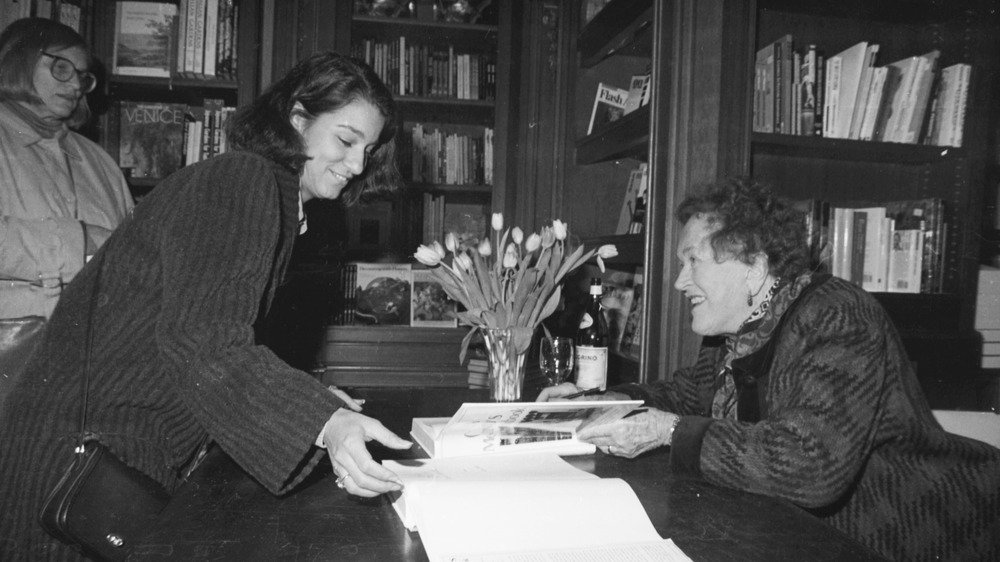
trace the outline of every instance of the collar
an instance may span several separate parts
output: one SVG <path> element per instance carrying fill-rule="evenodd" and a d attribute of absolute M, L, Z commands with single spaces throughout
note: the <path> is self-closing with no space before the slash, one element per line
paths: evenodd
<path fill-rule="evenodd" d="M 41 135 L 24 119 L 9 107 L 8 104 L 17 102 L 5 102 L 0 104 L 0 125 L 9 130 L 23 148 L 46 141 L 51 141 L 54 139 L 46 139 Z M 64 125 L 61 130 L 56 133 L 54 140 L 66 155 L 77 160 L 82 160 L 77 143 L 68 141 L 71 132 Z"/>

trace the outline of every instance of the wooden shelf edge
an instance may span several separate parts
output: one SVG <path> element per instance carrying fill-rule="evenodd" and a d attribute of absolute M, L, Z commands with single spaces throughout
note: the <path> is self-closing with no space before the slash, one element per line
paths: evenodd
<path fill-rule="evenodd" d="M 645 160 L 647 156 L 650 126 L 650 111 L 648 104 L 592 133 L 576 142 L 576 164 L 590 164 L 618 158 L 631 157 Z"/>
<path fill-rule="evenodd" d="M 969 153 L 966 149 L 954 147 L 866 141 L 768 133 L 752 133 L 751 141 L 754 153 L 764 153 L 785 156 L 798 156 L 820 157 L 836 160 L 919 164 L 932 163 L 963 158 Z"/>
<path fill-rule="evenodd" d="M 478 24 L 432 20 L 425 20 L 413 18 L 400 18 L 385 16 L 355 15 L 351 18 L 354 23 L 381 26 L 393 26 L 430 29 L 434 30 L 443 29 L 464 31 L 483 34 L 498 33 L 498 26 L 491 24 Z"/>
<path fill-rule="evenodd" d="M 175 87 L 182 88 L 214 89 L 219 90 L 236 90 L 238 86 L 237 80 L 231 80 L 211 78 L 200 79 L 196 78 L 170 77 L 155 77 L 120 75 L 109 75 L 108 80 L 110 85 L 133 86 L 145 86 L 171 89 Z"/>
<path fill-rule="evenodd" d="M 581 59 L 581 66 L 588 69 L 613 54 L 621 54 L 641 56 L 648 56 L 651 51 L 651 30 L 653 3 L 649 0 L 614 0 L 601 9 L 579 34 L 578 41 L 578 49 Z"/>

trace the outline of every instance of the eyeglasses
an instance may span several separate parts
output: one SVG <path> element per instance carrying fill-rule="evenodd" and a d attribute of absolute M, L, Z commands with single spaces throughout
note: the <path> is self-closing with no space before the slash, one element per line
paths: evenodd
<path fill-rule="evenodd" d="M 79 71 L 71 61 L 63 57 L 55 55 L 42 51 L 42 55 L 52 58 L 53 62 L 50 68 L 51 75 L 57 80 L 64 82 L 69 82 L 76 74 L 79 78 L 80 89 L 84 93 L 88 93 L 94 90 L 97 83 L 97 79 L 95 75 L 88 71 Z"/>

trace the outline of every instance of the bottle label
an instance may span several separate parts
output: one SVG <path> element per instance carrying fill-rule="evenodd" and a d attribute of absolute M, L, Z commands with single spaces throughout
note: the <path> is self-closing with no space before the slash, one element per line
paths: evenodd
<path fill-rule="evenodd" d="M 577 345 L 575 356 L 577 368 L 577 374 L 576 385 L 582 389 L 600 388 L 605 391 L 607 383 L 608 347 L 601 347 L 583 346 Z"/>
<path fill-rule="evenodd" d="M 594 324 L 594 320 L 589 313 L 585 312 L 582 317 L 580 322 L 579 329 L 582 330 L 588 328 Z"/>

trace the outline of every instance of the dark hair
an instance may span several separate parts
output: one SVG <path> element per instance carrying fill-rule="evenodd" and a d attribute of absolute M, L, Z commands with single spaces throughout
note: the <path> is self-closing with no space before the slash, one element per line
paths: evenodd
<path fill-rule="evenodd" d="M 76 47 L 81 48 L 86 54 L 89 66 L 93 64 L 91 50 L 82 36 L 70 27 L 47 18 L 25 18 L 12 22 L 0 35 L 0 99 L 26 102 L 36 104 L 42 103 L 35 90 L 33 81 L 34 71 L 43 51 L 56 51 Z M 66 124 L 75 127 L 85 123 L 91 118 L 86 96 L 83 96 Z"/>
<path fill-rule="evenodd" d="M 386 118 L 384 127 L 362 173 L 352 179 L 342 196 L 345 203 L 352 204 L 364 196 L 391 191 L 399 187 L 401 180 L 395 161 L 396 109 L 391 93 L 373 70 L 361 60 L 331 52 L 319 52 L 301 61 L 249 105 L 239 109 L 230 121 L 227 135 L 233 148 L 258 153 L 299 173 L 307 159 L 302 137 L 291 123 L 292 115 L 300 115 L 310 122 L 324 114 L 338 110 L 355 101 L 362 100 L 371 103 Z M 296 103 L 300 103 L 304 111 L 295 109 Z"/>
<path fill-rule="evenodd" d="M 717 258 L 731 256 L 747 264 L 752 264 L 754 256 L 762 252 L 767 256 L 771 274 L 787 280 L 799 275 L 809 267 L 810 256 L 807 241 L 804 215 L 783 199 L 774 195 L 770 189 L 747 178 L 734 178 L 719 182 L 685 198 L 677 209 L 676 215 L 681 224 L 698 215 L 705 215 L 709 224 L 719 227 L 711 236 L 711 243 Z"/>

